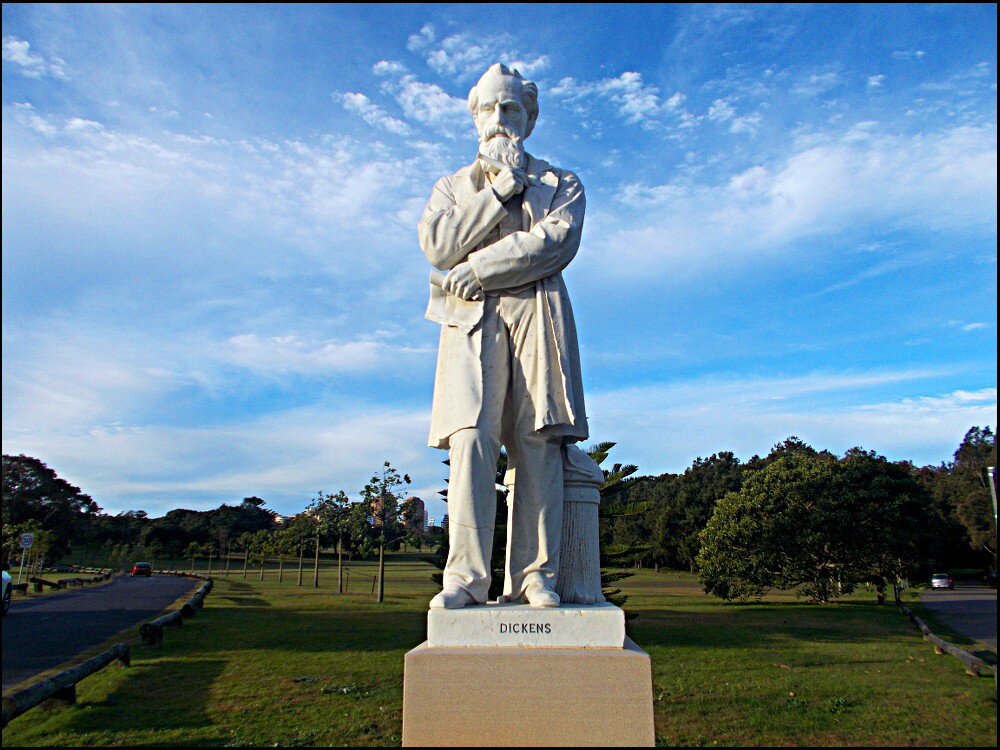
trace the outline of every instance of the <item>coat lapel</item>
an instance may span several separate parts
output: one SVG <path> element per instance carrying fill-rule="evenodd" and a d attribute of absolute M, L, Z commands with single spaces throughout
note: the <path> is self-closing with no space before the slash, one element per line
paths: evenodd
<path fill-rule="evenodd" d="M 525 210 L 524 225 L 527 231 L 547 214 L 558 185 L 558 178 L 549 163 L 529 155 L 528 174 L 536 180 L 538 184 L 528 186 L 524 193 L 523 205 Z"/>
<path fill-rule="evenodd" d="M 477 159 L 474 163 L 459 170 L 455 175 L 452 185 L 452 190 L 455 201 L 460 202 L 467 199 L 471 199 L 484 185 L 484 178 L 482 170 Z"/>

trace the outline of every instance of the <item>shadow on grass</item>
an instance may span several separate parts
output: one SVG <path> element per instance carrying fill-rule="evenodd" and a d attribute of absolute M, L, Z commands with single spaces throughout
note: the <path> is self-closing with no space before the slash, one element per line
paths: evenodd
<path fill-rule="evenodd" d="M 217 599 L 230 602 L 236 606 L 243 607 L 247 606 L 260 607 L 268 607 L 273 606 L 266 600 L 258 597 L 246 596 L 218 596 Z"/>
<path fill-rule="evenodd" d="M 267 601 L 257 605 L 252 597 L 218 596 L 217 601 L 234 601 L 235 606 L 208 608 L 201 611 L 190 627 L 204 627 L 208 632 L 198 633 L 199 655 L 209 656 L 247 650 L 271 650 L 308 653 L 339 651 L 389 652 L 412 648 L 425 639 L 426 613 L 399 611 L 350 611 L 306 612 L 273 607 Z M 185 636 L 186 627 L 176 633 L 178 638 Z M 169 640 L 173 635 L 173 631 L 166 633 Z"/>
<path fill-rule="evenodd" d="M 732 649 L 765 648 L 772 644 L 799 640 L 804 642 L 853 643 L 882 642 L 889 634 L 898 634 L 909 629 L 909 622 L 892 608 L 872 605 L 811 605 L 804 603 L 740 605 L 721 605 L 710 610 L 670 609 L 640 610 L 640 616 L 629 624 L 629 635 L 643 647 Z"/>
<path fill-rule="evenodd" d="M 187 730 L 191 740 L 187 742 L 165 738 L 165 744 L 196 746 L 225 744 L 230 739 L 213 728 L 214 723 L 202 708 L 210 703 L 210 691 L 213 683 L 223 671 L 227 662 L 220 660 L 197 661 L 167 659 L 129 669 L 109 700 L 93 702 L 81 701 L 67 710 L 71 718 L 64 730 L 74 734 L 96 734 L 121 733 L 125 735 L 135 731 L 170 732 L 180 729 Z"/>

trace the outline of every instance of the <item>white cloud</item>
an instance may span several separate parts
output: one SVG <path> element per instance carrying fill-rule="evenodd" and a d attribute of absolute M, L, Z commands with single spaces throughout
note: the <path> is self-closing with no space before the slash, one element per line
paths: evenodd
<path fill-rule="evenodd" d="M 407 47 L 410 51 L 419 51 L 431 45 L 436 39 L 436 32 L 432 24 L 425 24 L 418 33 L 412 35 L 408 38 Z"/>
<path fill-rule="evenodd" d="M 724 122 L 731 119 L 735 116 L 735 109 L 729 103 L 722 99 L 716 99 L 711 106 L 707 114 L 708 119 L 719 122 Z"/>
<path fill-rule="evenodd" d="M 820 374 L 803 377 L 747 380 L 714 378 L 593 393 L 587 397 L 593 439 L 619 441 L 616 459 L 638 464 L 642 473 L 680 472 L 696 457 L 730 449 L 743 459 L 767 453 L 774 444 L 793 434 L 815 446 L 841 453 L 857 445 L 880 452 L 895 460 L 912 459 L 918 464 L 935 463 L 948 459 L 971 424 L 994 424 L 996 419 L 996 390 L 992 388 L 896 399 L 867 401 L 853 394 L 847 406 L 819 405 L 836 403 L 838 393 L 861 393 L 874 387 L 880 391 L 930 378 L 942 373 L 916 370 L 853 375 Z"/>
<path fill-rule="evenodd" d="M 866 139 L 851 131 L 795 152 L 779 163 L 754 167 L 717 186 L 692 185 L 686 179 L 660 185 L 627 183 L 618 190 L 618 202 L 631 209 L 602 225 L 596 240 L 604 255 L 621 259 L 616 272 L 630 276 L 683 282 L 704 271 L 725 267 L 732 269 L 770 254 L 796 251 L 796 242 L 807 237 L 835 234 L 855 227 L 882 222 L 891 226 L 937 231 L 996 232 L 996 152 L 994 127 L 959 127 L 920 136 L 877 135 L 868 128 Z"/>
<path fill-rule="evenodd" d="M 926 52 L 922 50 L 899 50 L 891 52 L 894 59 L 915 59 L 919 60 L 925 56 Z"/>
<path fill-rule="evenodd" d="M 507 34 L 476 37 L 466 33 L 454 34 L 438 40 L 433 25 L 427 24 L 417 33 L 409 37 L 407 48 L 411 51 L 422 55 L 429 66 L 439 74 L 451 77 L 458 81 L 469 81 L 479 76 L 493 63 L 500 62 L 516 69 L 527 78 L 533 78 L 549 67 L 549 59 L 547 55 L 535 53 L 524 53 L 517 48 L 517 39 Z"/>
<path fill-rule="evenodd" d="M 395 98 L 407 119 L 434 128 L 452 138 L 471 132 L 473 127 L 471 117 L 468 111 L 466 99 L 452 96 L 446 92 L 438 85 L 421 81 L 401 64 L 387 61 L 381 61 L 372 68 L 374 73 L 385 79 L 381 86 L 382 90 Z"/>
<path fill-rule="evenodd" d="M 10 36 L 3 38 L 2 47 L 2 57 L 4 62 L 10 62 L 17 66 L 16 70 L 24 76 L 34 78 L 40 78 L 48 76 L 66 81 L 65 62 L 59 58 L 54 57 L 49 60 L 42 56 L 31 52 L 29 43 Z"/>
<path fill-rule="evenodd" d="M 877 74 L 875 75 L 870 75 L 867 80 L 867 85 L 869 89 L 881 88 L 885 80 L 886 76 L 883 74 Z"/>
<path fill-rule="evenodd" d="M 331 373 L 356 373 L 401 366 L 409 358 L 416 356 L 426 359 L 433 353 L 428 349 L 417 349 L 410 347 L 397 347 L 371 340 L 340 341 L 332 340 L 320 340 L 295 334 L 268 336 L 248 333 L 232 336 L 226 342 L 220 354 L 224 360 L 261 372 L 278 374 L 297 373 L 318 376 Z"/>
<path fill-rule="evenodd" d="M 708 110 L 707 119 L 720 123 L 729 123 L 729 133 L 746 133 L 753 134 L 762 120 L 760 114 L 737 116 L 735 107 L 723 99 L 719 98 L 714 101 Z"/>
<path fill-rule="evenodd" d="M 685 114 L 681 106 L 684 97 L 676 93 L 664 103 L 660 101 L 659 88 L 644 83 L 640 72 L 627 71 L 614 78 L 607 78 L 594 81 L 579 81 L 571 77 L 562 78 L 558 84 L 549 90 L 548 94 L 575 106 L 579 113 L 589 112 L 595 99 L 604 99 L 609 101 L 616 107 L 618 115 L 625 118 L 626 122 L 647 126 L 651 126 L 654 119 L 663 112 L 668 112 L 678 115 Z"/>
<path fill-rule="evenodd" d="M 358 114 L 368 123 L 399 135 L 409 135 L 411 131 L 410 127 L 404 122 L 389 115 L 364 94 L 355 92 L 347 92 L 334 95 L 347 110 Z"/>
<path fill-rule="evenodd" d="M 104 507 L 114 512 L 136 507 L 136 501 L 154 516 L 178 506 L 178 497 L 185 497 L 184 507 L 209 508 L 253 494 L 263 497 L 279 513 L 299 512 L 318 491 L 345 490 L 354 497 L 371 475 L 386 460 L 414 477 L 416 487 L 442 487 L 447 468 L 434 465 L 439 451 L 425 447 L 430 412 L 368 407 L 334 411 L 317 406 L 289 409 L 245 420 L 195 426 L 113 424 L 79 432 L 35 430 L 20 440 L 5 440 L 4 450 L 43 457 L 47 464 L 92 495 Z"/>
<path fill-rule="evenodd" d="M 840 84 L 841 79 L 838 73 L 831 71 L 826 73 L 816 74 L 812 74 L 792 88 L 792 93 L 815 96 L 826 92 L 832 88 Z"/>

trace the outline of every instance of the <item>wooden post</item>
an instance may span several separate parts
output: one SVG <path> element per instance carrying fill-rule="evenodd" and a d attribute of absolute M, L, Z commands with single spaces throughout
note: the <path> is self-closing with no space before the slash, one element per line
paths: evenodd
<path fill-rule="evenodd" d="M 320 546 L 320 537 L 318 531 L 315 540 L 314 574 L 313 581 L 313 587 L 318 589 L 319 583 L 319 568 Z"/>
<path fill-rule="evenodd" d="M 43 708 L 52 709 L 60 709 L 76 704 L 76 684 L 59 689 L 49 698 L 44 701 L 39 705 Z"/>
<path fill-rule="evenodd" d="M 302 587 L 303 583 L 303 573 L 304 551 L 304 544 L 300 542 L 299 549 L 298 570 L 297 585 Z"/>
<path fill-rule="evenodd" d="M 249 544 L 245 550 L 244 560 L 243 573 L 242 577 L 246 580 L 248 566 L 250 546 L 249 548 Z"/>
<path fill-rule="evenodd" d="M 338 551 L 338 593 L 344 593 L 343 562 L 343 542 L 342 538 L 338 538 L 337 553 Z"/>
<path fill-rule="evenodd" d="M 380 544 L 379 551 L 378 585 L 378 589 L 377 602 L 380 603 L 384 602 L 384 574 L 385 570 L 384 557 L 384 544 Z"/>

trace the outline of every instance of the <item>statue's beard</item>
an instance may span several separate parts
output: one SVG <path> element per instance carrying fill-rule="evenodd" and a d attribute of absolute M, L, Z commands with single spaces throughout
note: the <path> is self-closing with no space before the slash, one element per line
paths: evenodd
<path fill-rule="evenodd" d="M 509 167 L 521 169 L 525 167 L 527 159 L 522 140 L 518 134 L 512 130 L 499 126 L 495 126 L 483 134 L 479 148 L 479 153 Z"/>

